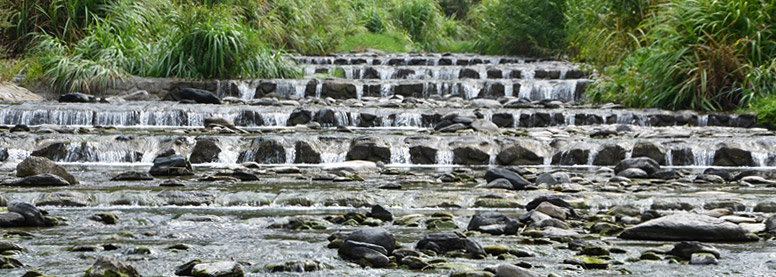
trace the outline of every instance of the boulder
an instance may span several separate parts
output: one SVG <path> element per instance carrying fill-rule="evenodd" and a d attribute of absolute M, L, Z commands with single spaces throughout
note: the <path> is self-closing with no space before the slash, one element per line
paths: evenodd
<path fill-rule="evenodd" d="M 386 222 L 389 222 L 393 220 L 393 216 L 392 213 L 382 206 L 380 205 L 376 205 L 372 207 L 370 212 L 366 214 L 369 217 L 371 217 L 379 219 Z"/>
<path fill-rule="evenodd" d="M 57 142 L 48 145 L 42 148 L 35 150 L 29 156 L 42 157 L 49 159 L 53 161 L 63 161 L 67 158 L 68 154 L 68 146 L 69 142 Z"/>
<path fill-rule="evenodd" d="M 511 190 L 515 188 L 514 187 L 511 182 L 507 179 L 503 178 L 499 178 L 491 181 L 484 185 L 478 185 L 477 187 L 487 188 L 498 189 L 507 189 Z"/>
<path fill-rule="evenodd" d="M 468 223 L 467 230 L 472 231 L 477 231 L 494 235 L 512 235 L 516 234 L 520 225 L 518 221 L 500 213 L 491 212 L 475 214 Z"/>
<path fill-rule="evenodd" d="M 543 173 L 538 176 L 535 181 L 536 185 L 544 185 L 553 186 L 559 184 L 563 184 L 570 183 L 570 177 L 568 173 L 560 172 L 554 173 Z"/>
<path fill-rule="evenodd" d="M 18 201 L 15 201 L 8 204 L 8 213 L 15 213 L 20 215 L 24 217 L 24 226 L 29 227 L 40 227 L 51 226 L 50 222 L 46 219 L 41 211 L 36 207 L 30 203 Z"/>
<path fill-rule="evenodd" d="M 714 166 L 748 166 L 746 167 L 756 166 L 751 152 L 740 148 L 736 146 L 726 144 L 715 152 L 713 163 Z"/>
<path fill-rule="evenodd" d="M 355 231 L 348 235 L 347 241 L 353 241 L 371 244 L 380 246 L 386 250 L 387 254 L 391 254 L 395 247 L 395 239 L 393 235 L 386 230 L 382 228 L 366 228 Z"/>
<path fill-rule="evenodd" d="M 71 184 L 61 177 L 51 174 L 45 173 L 47 174 L 42 174 L 25 177 L 9 184 L 15 186 L 67 186 Z"/>
<path fill-rule="evenodd" d="M 720 258 L 720 252 L 714 247 L 708 244 L 697 242 L 680 242 L 674 245 L 673 249 L 666 253 L 671 255 L 676 256 L 684 260 L 690 260 L 692 255 L 696 253 L 709 253 L 713 255 L 717 258 Z"/>
<path fill-rule="evenodd" d="M 756 241 L 757 237 L 753 236 L 744 229 L 737 225 L 718 218 L 702 215 L 686 213 L 677 213 L 648 221 L 626 229 L 618 237 L 624 239 L 649 240 L 666 240 L 673 241 L 677 240 L 702 241 L 727 241 L 731 242 L 740 241 Z"/>
<path fill-rule="evenodd" d="M 638 178 L 646 178 L 650 175 L 643 170 L 639 168 L 628 168 L 619 172 L 618 172 L 616 176 L 623 177 L 631 179 Z"/>
<path fill-rule="evenodd" d="M 295 163 L 302 164 L 302 163 L 307 164 L 317 164 L 321 163 L 321 154 L 316 151 L 310 144 L 304 141 L 297 141 L 295 144 Z"/>
<path fill-rule="evenodd" d="M 381 268 L 387 266 L 390 261 L 388 257 L 388 252 L 384 247 L 369 243 L 360 242 L 348 239 L 342 244 L 338 250 L 338 254 L 345 259 L 361 262 L 364 266 L 371 266 L 377 268 Z M 365 260 L 366 264 L 363 264 Z"/>
<path fill-rule="evenodd" d="M 193 266 L 192 271 L 192 276 L 197 277 L 240 277 L 244 276 L 244 272 L 242 266 L 236 262 L 230 261 L 220 261 L 218 262 L 204 263 L 200 263 Z"/>
<path fill-rule="evenodd" d="M 615 173 L 618 173 L 624 170 L 631 168 L 637 168 L 642 170 L 648 174 L 653 174 L 659 170 L 660 166 L 657 161 L 647 157 L 642 157 L 638 158 L 634 158 L 623 160 L 615 166 Z"/>
<path fill-rule="evenodd" d="M 194 206 L 207 205 L 212 204 L 215 200 L 215 196 L 210 193 L 201 191 L 163 191 L 156 195 L 165 201 L 167 205 L 186 206 Z"/>
<path fill-rule="evenodd" d="M 563 165 L 584 165 L 588 163 L 588 158 L 590 154 L 590 150 L 579 147 L 573 147 L 565 151 L 557 153 L 553 156 L 552 160 L 552 164 Z"/>
<path fill-rule="evenodd" d="M 463 139 L 452 143 L 451 147 L 453 148 L 453 163 L 460 165 L 486 165 L 490 163 L 490 155 L 488 154 L 493 146 L 490 142 L 478 139 Z"/>
<path fill-rule="evenodd" d="M 69 93 L 63 95 L 59 97 L 58 102 L 63 103 L 93 103 L 97 102 L 97 99 L 93 96 L 81 93 Z"/>
<path fill-rule="evenodd" d="M 515 172 L 504 168 L 494 168 L 487 171 L 484 178 L 489 182 L 498 179 L 502 178 L 508 180 L 512 185 L 514 190 L 520 190 L 526 188 L 524 187 L 531 184 L 531 183 Z"/>
<path fill-rule="evenodd" d="M 102 256 L 97 258 L 96 262 L 86 272 L 85 277 L 111 277 L 115 276 L 130 277 L 140 277 L 140 275 L 135 268 L 129 265 L 119 261 L 113 258 L 107 257 Z"/>
<path fill-rule="evenodd" d="M 411 162 L 414 164 L 437 164 L 437 157 L 438 149 L 427 145 L 418 145 L 416 146 L 412 146 L 409 150 Z"/>
<path fill-rule="evenodd" d="M 438 255 L 444 254 L 447 252 L 457 250 L 462 250 L 472 257 L 483 257 L 487 254 L 482 247 L 475 241 L 461 236 L 457 234 L 451 234 L 438 233 L 427 235 L 417 243 L 416 248 L 417 250 L 421 251 L 425 250 L 434 252 Z"/>
<path fill-rule="evenodd" d="M 285 148 L 281 143 L 275 140 L 259 137 L 252 142 L 251 150 L 241 153 L 238 159 L 241 162 L 255 162 L 261 164 L 281 164 L 286 163 L 287 158 Z"/>
<path fill-rule="evenodd" d="M 210 92 L 210 91 L 192 88 L 183 88 L 178 90 L 174 90 L 167 94 L 165 98 L 166 101 L 178 101 L 187 100 L 191 101 L 195 103 L 206 104 L 221 104 L 221 100 L 214 94 Z"/>
<path fill-rule="evenodd" d="M 390 148 L 379 142 L 378 138 L 372 137 L 358 137 L 353 140 L 350 149 L 346 155 L 346 160 L 360 160 L 377 162 L 390 163 L 391 159 L 391 153 Z"/>
<path fill-rule="evenodd" d="M 0 148 L 0 162 L 2 162 L 6 161 L 9 157 L 9 153 L 8 153 L 7 149 L 3 148 Z"/>
<path fill-rule="evenodd" d="M 52 174 L 61 177 L 73 185 L 79 184 L 79 182 L 69 173 L 63 168 L 47 158 L 31 156 L 26 159 L 17 165 L 16 169 L 17 171 L 17 177 L 24 177 L 43 174 Z"/>
<path fill-rule="evenodd" d="M 498 132 L 499 130 L 499 126 L 498 126 L 494 123 L 488 120 L 482 119 L 477 119 L 471 123 L 471 127 L 476 131 L 483 132 Z"/>
<path fill-rule="evenodd" d="M 45 193 L 40 196 L 35 200 L 35 204 L 39 206 L 56 206 L 79 207 L 83 207 L 88 206 L 89 202 L 89 198 L 86 194 L 78 192 L 70 191 L 57 191 L 55 192 Z"/>
<path fill-rule="evenodd" d="M 652 142 L 638 142 L 633 146 L 632 153 L 632 158 L 645 157 L 650 158 L 654 160 L 659 164 L 663 165 L 666 164 L 665 158 L 665 154 L 662 148 L 656 144 Z"/>
<path fill-rule="evenodd" d="M 321 97 L 325 98 L 330 97 L 336 99 L 357 99 L 357 93 L 356 88 L 354 84 L 350 82 L 337 80 L 325 80 L 322 86 Z"/>
<path fill-rule="evenodd" d="M 602 166 L 609 166 L 614 165 L 621 161 L 624 157 L 625 152 L 626 152 L 624 148 L 616 144 L 605 144 L 599 150 L 596 156 L 593 161 L 593 165 Z"/>
<path fill-rule="evenodd" d="M 534 144 L 522 143 L 517 143 L 510 146 L 505 147 L 496 157 L 498 163 L 502 165 L 540 165 L 544 164 L 544 157 L 534 148 Z"/>
<path fill-rule="evenodd" d="M 217 162 L 219 159 L 219 155 L 222 151 L 219 146 L 217 138 L 207 137 L 199 137 L 193 149 L 189 159 L 190 163 L 195 164 L 208 163 Z"/>
<path fill-rule="evenodd" d="M 153 180 L 153 177 L 148 174 L 147 172 L 131 171 L 126 171 L 128 172 L 123 172 L 116 176 L 112 178 L 111 177 L 111 181 L 140 181 Z"/>
<path fill-rule="evenodd" d="M 149 171 L 149 174 L 156 177 L 163 176 L 182 176 L 193 175 L 193 170 L 190 164 L 184 156 L 178 155 L 173 155 L 165 157 L 158 157 L 154 160 L 154 164 Z"/>
<path fill-rule="evenodd" d="M 0 213 L 0 228 L 20 227 L 24 227 L 25 225 L 25 220 L 24 216 L 18 213 L 10 212 L 4 212 Z"/>
<path fill-rule="evenodd" d="M 297 108 L 292 111 L 286 125 L 290 126 L 303 125 L 304 125 L 308 123 L 312 120 L 312 112 L 301 108 Z"/>
<path fill-rule="evenodd" d="M 501 264 L 494 269 L 489 271 L 494 273 L 496 277 L 539 277 L 543 275 L 535 273 L 529 270 L 515 265 L 509 264 Z"/>

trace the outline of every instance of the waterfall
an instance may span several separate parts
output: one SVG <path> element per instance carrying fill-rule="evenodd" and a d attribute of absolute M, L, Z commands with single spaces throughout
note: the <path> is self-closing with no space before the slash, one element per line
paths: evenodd
<path fill-rule="evenodd" d="M 450 150 L 445 150 L 439 149 L 436 154 L 436 156 L 437 164 L 442 165 L 452 165 L 453 163 L 454 155 L 452 151 Z"/>

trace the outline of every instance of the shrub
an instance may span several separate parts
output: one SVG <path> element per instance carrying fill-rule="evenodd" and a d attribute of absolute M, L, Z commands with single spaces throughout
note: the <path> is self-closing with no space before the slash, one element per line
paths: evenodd
<path fill-rule="evenodd" d="M 531 1 L 527 0 L 484 0 L 470 15 L 469 20 L 475 27 L 477 31 L 476 47 L 479 52 L 494 54 L 509 54 L 531 56 L 559 56 L 563 54 L 566 46 L 565 22 L 564 12 L 566 4 L 564 0 Z"/>
<path fill-rule="evenodd" d="M 771 84 L 775 81 L 772 61 L 776 56 L 776 21 L 773 17 L 776 13 L 776 6 L 772 2 L 752 0 L 693 0 L 681 1 L 677 0 L 661 5 L 658 14 L 646 20 L 647 33 L 644 37 L 645 47 L 628 56 L 620 67 L 609 72 L 613 83 L 603 84 L 598 95 L 622 95 L 626 104 L 641 107 L 653 107 L 673 109 L 732 110 L 746 106 L 753 99 L 776 92 Z"/>

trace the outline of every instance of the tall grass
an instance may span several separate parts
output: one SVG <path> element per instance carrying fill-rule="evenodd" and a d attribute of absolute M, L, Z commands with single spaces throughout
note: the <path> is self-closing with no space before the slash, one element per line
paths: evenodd
<path fill-rule="evenodd" d="M 481 4 L 471 12 L 469 20 L 475 27 L 477 37 L 475 47 L 479 52 L 494 54 L 509 54 L 531 56 L 560 56 L 564 53 L 566 48 L 565 16 L 566 0 L 533 1 L 529 0 L 483 0 Z"/>
<path fill-rule="evenodd" d="M 752 100 L 776 93 L 772 85 L 776 80 L 772 61 L 776 56 L 776 5 L 773 1 L 741 0 L 689 0 L 685 1 L 674 1 L 661 5 L 658 14 L 644 22 L 648 31 L 644 37 L 645 47 L 628 56 L 620 67 L 614 70 L 612 82 L 603 85 L 603 98 L 618 99 L 632 106 L 676 109 L 731 110 L 747 106 Z"/>

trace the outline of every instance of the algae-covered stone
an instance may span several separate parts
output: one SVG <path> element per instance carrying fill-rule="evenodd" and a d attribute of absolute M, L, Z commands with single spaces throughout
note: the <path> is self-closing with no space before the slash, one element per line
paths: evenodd
<path fill-rule="evenodd" d="M 107 257 L 99 257 L 92 267 L 88 269 L 84 276 L 87 277 L 140 277 L 140 275 L 135 268 L 129 265 L 119 261 L 113 258 Z"/>

